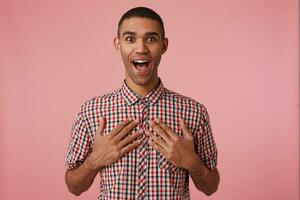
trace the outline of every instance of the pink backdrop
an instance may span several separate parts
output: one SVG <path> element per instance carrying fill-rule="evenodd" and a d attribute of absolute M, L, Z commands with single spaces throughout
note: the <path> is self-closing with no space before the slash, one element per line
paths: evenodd
<path fill-rule="evenodd" d="M 191 1 L 105 1 L 53 0 L 49 1 L 31 0 L 0 0 L 0 93 L 1 125 L 0 152 L 0 200 L 39 199 L 49 200 L 60 199 L 96 199 L 98 194 L 97 184 L 93 185 L 92 189 L 77 198 L 67 191 L 64 181 L 64 163 L 71 126 L 80 105 L 86 100 L 94 96 L 103 94 L 121 86 L 124 75 L 121 59 L 113 47 L 113 39 L 120 16 L 131 7 L 140 5 L 149 6 L 160 13 L 165 22 L 166 33 L 170 42 L 168 51 L 163 57 L 160 67 L 160 76 L 168 88 L 189 96 L 203 103 L 208 109 L 219 152 L 218 166 L 221 176 L 221 181 L 218 192 L 208 199 L 243 200 L 265 199 L 280 200 L 297 200 L 299 193 L 299 136 L 298 113 L 299 109 L 298 62 L 298 4 L 296 0 L 234 0 L 212 1 L 197 0 Z M 191 185 L 192 199 L 206 199 L 204 195 L 199 192 Z"/>

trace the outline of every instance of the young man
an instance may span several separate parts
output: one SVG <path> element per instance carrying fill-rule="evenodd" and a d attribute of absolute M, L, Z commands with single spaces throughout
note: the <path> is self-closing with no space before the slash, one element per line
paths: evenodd
<path fill-rule="evenodd" d="M 100 192 L 99 199 L 190 199 L 189 188 L 189 174 L 198 189 L 207 195 L 211 195 L 217 190 L 219 182 L 219 175 L 216 167 L 217 161 L 217 151 L 210 125 L 209 116 L 205 107 L 194 100 L 171 91 L 164 87 L 158 75 L 158 67 L 162 55 L 166 52 L 168 45 L 168 40 L 165 36 L 163 23 L 159 15 L 152 10 L 144 7 L 137 7 L 126 12 L 119 21 L 118 35 L 114 40 L 115 47 L 121 55 L 125 68 L 125 79 L 121 88 L 111 93 L 91 99 L 84 104 L 78 114 L 72 129 L 71 140 L 66 161 L 67 170 L 65 178 L 69 191 L 77 196 L 89 189 L 96 175 L 100 173 Z"/>

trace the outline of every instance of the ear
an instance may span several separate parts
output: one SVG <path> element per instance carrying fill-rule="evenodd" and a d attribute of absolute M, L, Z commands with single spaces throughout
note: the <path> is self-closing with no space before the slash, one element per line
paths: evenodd
<path fill-rule="evenodd" d="M 115 37 L 113 42 L 114 42 L 115 49 L 119 52 L 120 52 L 120 41 L 119 37 Z"/>
<path fill-rule="evenodd" d="M 163 49 L 162 54 L 163 54 L 167 51 L 168 45 L 168 38 L 164 38 L 163 41 Z"/>

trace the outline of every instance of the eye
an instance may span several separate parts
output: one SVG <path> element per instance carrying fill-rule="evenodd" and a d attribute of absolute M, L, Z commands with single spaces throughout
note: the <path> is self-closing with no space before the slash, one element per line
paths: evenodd
<path fill-rule="evenodd" d="M 132 42 L 134 41 L 134 37 L 132 36 L 127 36 L 126 38 L 125 36 L 125 41 Z"/>
<path fill-rule="evenodd" d="M 156 42 L 157 40 L 157 38 L 153 36 L 151 36 L 147 38 L 147 42 L 151 42 L 149 43 L 153 42 Z"/>

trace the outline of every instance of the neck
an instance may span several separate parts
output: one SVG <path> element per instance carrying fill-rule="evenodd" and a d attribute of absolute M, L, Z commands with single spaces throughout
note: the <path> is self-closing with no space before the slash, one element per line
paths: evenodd
<path fill-rule="evenodd" d="M 145 85 L 139 85 L 135 83 L 129 78 L 126 77 L 125 80 L 126 83 L 129 88 L 131 89 L 140 96 L 144 97 L 148 95 L 157 85 L 159 81 L 158 77 L 157 77 Z"/>

